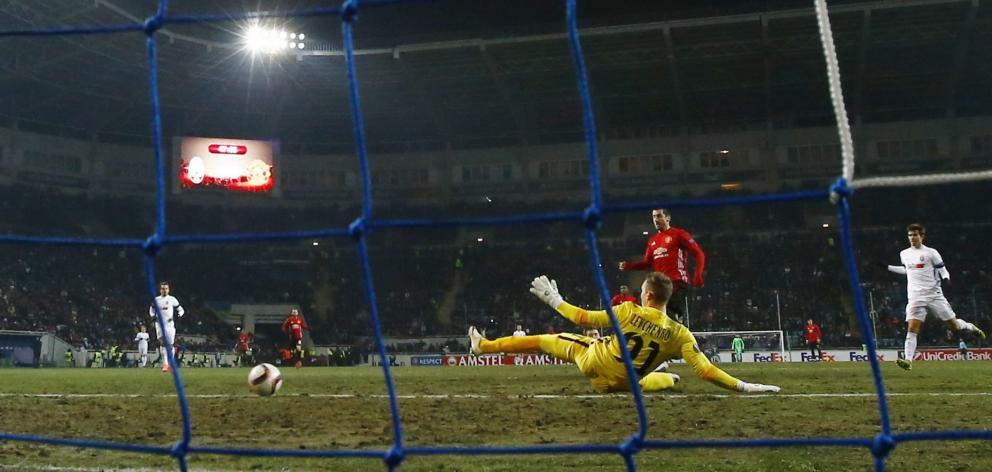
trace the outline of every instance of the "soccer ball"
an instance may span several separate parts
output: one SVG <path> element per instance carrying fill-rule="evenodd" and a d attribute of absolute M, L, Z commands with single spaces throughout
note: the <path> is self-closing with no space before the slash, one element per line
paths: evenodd
<path fill-rule="evenodd" d="M 261 396 L 269 396 L 275 394 L 281 387 L 283 383 L 282 377 L 278 368 L 271 364 L 263 363 L 253 367 L 249 373 L 248 378 L 248 385 L 249 391 Z"/>

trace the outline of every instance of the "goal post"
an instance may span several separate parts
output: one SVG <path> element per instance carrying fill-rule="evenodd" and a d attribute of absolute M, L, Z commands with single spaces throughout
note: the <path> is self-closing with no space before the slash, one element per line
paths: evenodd
<path fill-rule="evenodd" d="M 788 360 L 787 355 L 784 332 L 780 330 L 769 330 L 765 331 L 730 331 L 708 332 L 693 332 L 701 351 L 711 359 L 721 362 L 731 362 L 732 344 L 734 338 L 740 336 L 744 343 L 745 354 L 749 352 L 777 353 L 780 360 L 784 361 Z"/>

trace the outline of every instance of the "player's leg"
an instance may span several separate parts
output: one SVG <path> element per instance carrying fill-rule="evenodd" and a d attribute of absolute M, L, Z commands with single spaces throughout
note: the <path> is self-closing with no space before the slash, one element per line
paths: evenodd
<path fill-rule="evenodd" d="M 926 317 L 927 309 L 925 304 L 917 301 L 910 301 L 906 306 L 907 333 L 904 348 L 904 358 L 896 360 L 897 365 L 906 370 L 912 370 L 912 361 L 915 355 L 918 334 Z"/>
<path fill-rule="evenodd" d="M 689 286 L 685 282 L 673 280 L 672 283 L 673 289 L 669 304 L 666 308 L 666 314 L 672 319 L 680 323 L 685 323 L 684 313 L 683 313 L 685 306 L 685 297 L 689 292 L 685 289 Z"/>
<path fill-rule="evenodd" d="M 943 298 L 934 301 L 929 305 L 929 309 L 940 319 L 945 322 L 949 329 L 953 332 L 960 335 L 964 332 L 969 332 L 979 338 L 982 339 L 986 338 L 986 334 L 974 324 L 966 321 L 957 317 L 947 300 Z"/>
<path fill-rule="evenodd" d="M 156 338 L 158 342 L 159 348 L 158 346 L 159 359 L 161 362 L 163 371 L 167 371 L 168 361 L 166 356 L 165 347 L 165 342 L 163 338 L 163 334 L 158 322 L 157 321 L 152 325 L 154 325 L 156 334 Z"/>
<path fill-rule="evenodd" d="M 640 379 L 639 383 L 643 392 L 655 392 L 670 389 L 680 382 L 680 376 L 674 373 L 660 372 L 653 372 Z"/>
<path fill-rule="evenodd" d="M 170 347 L 173 349 L 173 356 L 175 359 L 177 347 L 174 345 L 175 341 L 175 327 L 171 328 L 167 326 L 165 332 L 165 337 L 162 338 L 162 358 L 163 364 L 162 371 L 167 372 L 171 370 L 171 366 L 169 360 L 166 350 Z"/>
<path fill-rule="evenodd" d="M 469 328 L 469 335 L 472 354 L 496 353 L 500 352 L 509 353 L 519 353 L 542 352 L 569 362 L 575 362 L 576 356 L 585 352 L 594 339 L 584 336 L 566 333 L 556 335 L 512 336 L 504 337 L 493 340 L 486 340 L 474 326 Z"/>

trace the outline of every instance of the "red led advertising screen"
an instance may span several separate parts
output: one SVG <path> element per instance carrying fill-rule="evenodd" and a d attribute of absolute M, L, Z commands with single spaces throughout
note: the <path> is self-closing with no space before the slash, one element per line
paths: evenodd
<path fill-rule="evenodd" d="M 177 137 L 174 144 L 179 154 L 175 160 L 177 167 L 173 187 L 174 193 L 201 188 L 239 192 L 248 192 L 277 194 L 275 174 L 275 167 L 278 151 L 278 142 L 229 138 Z"/>

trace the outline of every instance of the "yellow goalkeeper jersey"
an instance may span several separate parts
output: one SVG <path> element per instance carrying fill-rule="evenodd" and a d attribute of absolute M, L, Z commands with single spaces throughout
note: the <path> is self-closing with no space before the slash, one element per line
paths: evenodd
<path fill-rule="evenodd" d="M 671 319 L 663 312 L 655 308 L 639 306 L 629 301 L 613 307 L 614 312 L 626 339 L 633 365 L 639 377 L 650 373 L 662 363 L 671 359 L 683 357 L 685 350 L 693 351 L 696 341 L 690 331 L 683 325 Z M 593 341 L 584 356 L 576 360 L 578 367 L 587 375 L 620 379 L 626 379 L 626 372 L 623 362 L 618 337 L 608 336 Z M 607 327 L 611 325 L 607 311 L 588 311 L 563 302 L 557 309 L 561 314 L 582 326 L 589 327 Z"/>

